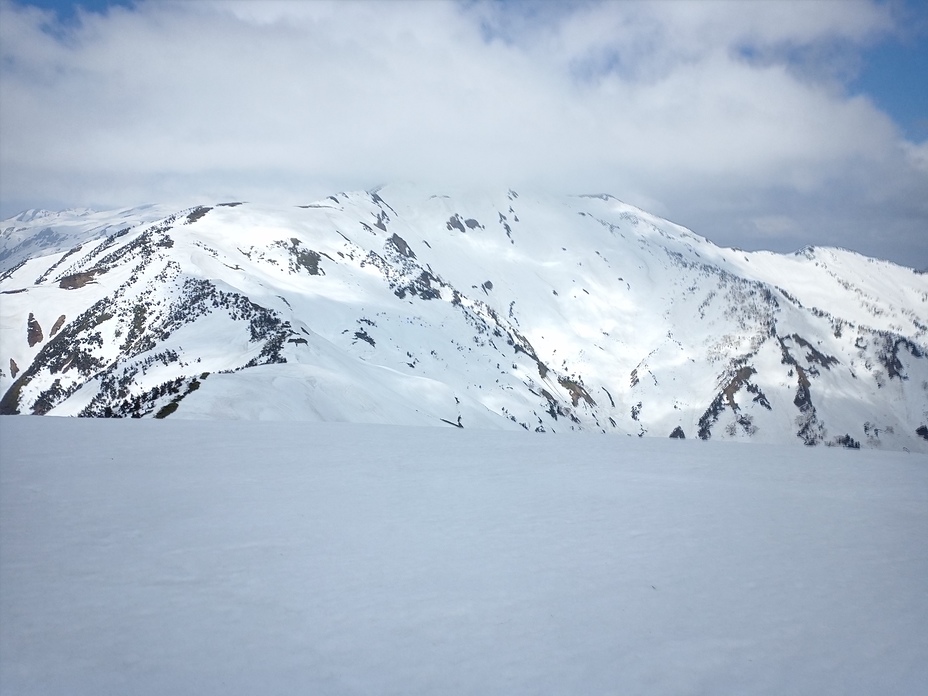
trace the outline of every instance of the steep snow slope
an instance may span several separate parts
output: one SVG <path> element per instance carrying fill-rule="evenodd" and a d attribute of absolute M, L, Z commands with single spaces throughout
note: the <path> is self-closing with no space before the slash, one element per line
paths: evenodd
<path fill-rule="evenodd" d="M 428 195 L 414 189 L 389 187 L 368 193 L 341 194 L 292 210 L 237 203 L 192 209 L 29 259 L 2 280 L 0 411 L 77 415 L 169 415 L 173 418 L 278 418 L 519 428 L 542 431 L 591 430 L 630 434 L 853 445 L 928 450 L 928 276 L 837 249 L 807 249 L 790 256 L 718 248 L 694 233 L 604 195 L 549 199 L 517 194 Z"/>
<path fill-rule="evenodd" d="M 341 424 L 48 419 L 0 416 L 0 692 L 7 694 L 483 694 L 826 695 L 920 694 L 928 681 L 928 546 L 928 469 L 925 456 L 906 453 L 623 438 Z"/>

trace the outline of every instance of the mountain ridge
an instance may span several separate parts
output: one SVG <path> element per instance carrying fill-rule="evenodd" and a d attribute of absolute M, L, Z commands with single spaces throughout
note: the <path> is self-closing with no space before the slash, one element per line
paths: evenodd
<path fill-rule="evenodd" d="M 231 201 L 165 213 L 158 207 L 103 213 L 56 213 L 57 228 L 44 216 L 0 223 L 3 304 L 0 340 L 0 411 L 57 415 L 272 418 L 583 431 L 928 450 L 928 351 L 928 277 L 904 267 L 835 248 L 808 247 L 789 255 L 719 248 L 702 236 L 604 194 L 554 197 L 509 192 L 434 195 L 409 187 L 386 187 L 367 192 L 341 193 L 292 209 Z"/>

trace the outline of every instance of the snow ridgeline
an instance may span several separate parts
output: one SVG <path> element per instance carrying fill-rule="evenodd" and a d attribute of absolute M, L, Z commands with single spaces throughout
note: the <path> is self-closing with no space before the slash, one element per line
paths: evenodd
<path fill-rule="evenodd" d="M 540 198 L 512 191 L 483 195 L 437 196 L 389 186 L 377 191 L 336 195 L 315 203 L 287 208 L 235 203 L 202 206 L 159 217 L 157 207 L 109 214 L 80 212 L 36 215 L 3 222 L 0 255 L 11 253 L 0 286 L 0 413 L 189 418 L 283 419 L 455 426 L 557 432 L 576 430 L 638 435 L 928 451 L 928 275 L 838 249 L 806 249 L 792 255 L 722 249 L 683 228 L 607 196 Z"/>

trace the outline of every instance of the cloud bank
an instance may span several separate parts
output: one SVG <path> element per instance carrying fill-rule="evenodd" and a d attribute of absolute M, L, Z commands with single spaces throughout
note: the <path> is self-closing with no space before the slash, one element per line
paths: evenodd
<path fill-rule="evenodd" d="M 428 187 L 520 187 L 560 193 L 607 192 L 678 222 L 721 244 L 788 251 L 806 244 L 837 245 L 921 268 L 928 267 L 928 143 L 909 142 L 892 120 L 863 95 L 852 95 L 846 87 L 864 48 L 902 29 L 891 4 L 868 2 L 585 2 L 573 4 L 514 2 L 142 2 L 133 9 L 113 7 L 105 14 L 80 13 L 77 24 L 61 27 L 50 13 L 5 2 L 0 7 L 0 213 L 7 217 L 26 207 L 119 206 L 155 201 L 185 204 L 225 198 L 298 204 L 340 190 L 366 189 L 390 181 L 414 181 Z"/>

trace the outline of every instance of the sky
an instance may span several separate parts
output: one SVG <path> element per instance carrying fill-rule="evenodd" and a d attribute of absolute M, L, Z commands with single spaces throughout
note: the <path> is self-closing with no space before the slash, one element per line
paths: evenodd
<path fill-rule="evenodd" d="M 831 2 L 667 0 L 663 2 L 444 2 L 437 0 L 374 2 L 187 0 L 0 0 L 0 218 L 31 208 L 115 208 L 155 202 L 188 205 L 233 199 L 299 205 L 342 190 L 366 190 L 390 182 L 413 182 L 435 192 L 479 188 L 519 188 L 554 194 L 606 192 L 687 227 L 721 245 L 788 252 L 810 245 L 838 246 L 928 270 L 928 4 L 916 0 Z"/>

